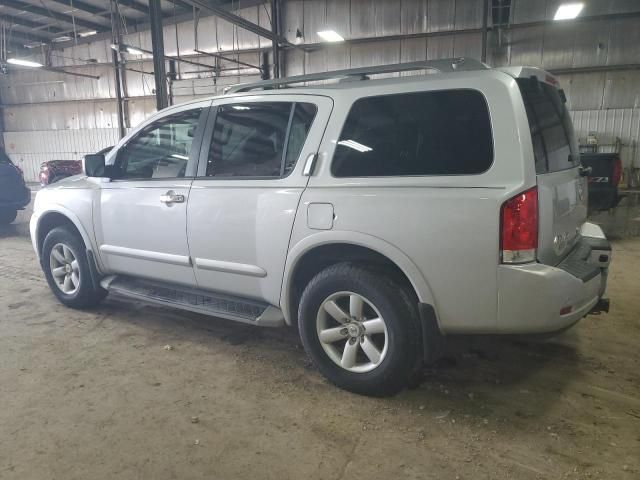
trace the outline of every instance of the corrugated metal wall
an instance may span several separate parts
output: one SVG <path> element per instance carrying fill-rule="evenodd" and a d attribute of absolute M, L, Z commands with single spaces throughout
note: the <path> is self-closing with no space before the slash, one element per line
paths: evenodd
<path fill-rule="evenodd" d="M 318 47 L 309 52 L 289 50 L 285 60 L 288 75 L 352 67 L 457 56 L 481 57 L 482 0 L 283 0 L 285 37 L 295 42 L 297 29 L 304 33 L 304 42 Z M 28 178 L 34 179 L 41 161 L 56 158 L 76 158 L 114 143 L 118 137 L 113 73 L 110 64 L 110 41 L 104 40 L 53 51 L 52 64 L 76 72 L 99 76 L 98 80 L 42 71 L 25 70 L 0 77 L 0 100 L 3 105 L 5 145 L 10 156 L 22 165 Z M 510 29 L 489 33 L 488 62 L 493 66 L 527 64 L 559 69 L 640 64 L 640 17 L 522 26 L 527 23 L 550 20 L 560 2 L 556 0 L 511 0 Z M 559 75 L 568 96 L 578 135 L 584 137 L 591 131 L 597 131 L 601 143 L 612 143 L 616 136 L 622 139 L 624 164 L 640 166 L 640 153 L 636 145 L 640 139 L 640 70 L 619 70 Z M 193 55 L 195 49 L 237 55 L 239 59 L 257 65 L 261 63 L 260 49 L 268 49 L 271 42 L 214 17 L 199 19 L 197 41 L 193 21 L 165 27 L 165 48 L 168 55 Z M 230 64 L 222 64 L 225 77 L 216 79 L 205 68 L 179 63 L 180 79 L 172 84 L 175 103 L 218 93 L 224 85 L 257 79 L 256 72 L 249 69 L 238 70 Z M 153 76 L 128 71 L 126 75 L 126 107 L 130 126 L 135 126 L 155 111 Z M 584 15 L 620 14 L 640 11 L 640 0 L 595 0 L 587 3 Z M 240 9 L 239 15 L 270 29 L 269 4 Z M 329 28 L 340 33 L 349 42 L 329 46 L 321 44 L 316 32 Z M 124 43 L 151 50 L 150 32 L 125 34 Z M 151 72 L 152 64 L 148 55 L 137 57 L 128 55 L 130 68 Z M 196 56 L 198 62 L 213 66 L 213 57 Z"/>

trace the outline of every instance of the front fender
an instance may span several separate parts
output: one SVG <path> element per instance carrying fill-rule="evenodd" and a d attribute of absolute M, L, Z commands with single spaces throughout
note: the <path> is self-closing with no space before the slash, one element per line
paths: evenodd
<path fill-rule="evenodd" d="M 56 213 L 64 216 L 70 221 L 71 221 L 80 234 L 85 245 L 95 253 L 97 249 L 92 237 L 87 231 L 76 214 L 64 206 L 56 204 L 48 204 L 44 210 L 38 211 L 33 214 L 30 221 L 30 231 L 32 243 L 39 262 L 40 260 L 40 245 L 38 245 L 38 234 L 43 221 L 49 214 Z"/>
<path fill-rule="evenodd" d="M 411 283 L 418 297 L 419 302 L 432 305 L 437 314 L 437 307 L 431 290 L 425 278 L 412 260 L 395 246 L 377 237 L 358 232 L 332 230 L 315 233 L 304 238 L 291 247 L 288 253 L 283 276 L 283 287 L 281 292 L 280 305 L 287 323 L 291 324 L 291 314 L 289 305 L 293 274 L 300 259 L 309 251 L 317 247 L 330 244 L 352 244 L 370 249 L 386 257 L 391 261 L 404 273 Z"/>

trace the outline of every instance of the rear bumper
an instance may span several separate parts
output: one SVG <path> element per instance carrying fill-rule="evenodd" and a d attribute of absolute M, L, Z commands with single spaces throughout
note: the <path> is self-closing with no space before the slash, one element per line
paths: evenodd
<path fill-rule="evenodd" d="M 610 245 L 600 228 L 592 224 L 585 224 L 582 233 L 582 239 L 569 256 L 556 266 L 552 266 L 536 263 L 521 265 L 500 265 L 498 269 L 498 333 L 548 333 L 566 329 L 588 314 L 598 303 L 605 293 L 608 267 L 611 257 Z"/>

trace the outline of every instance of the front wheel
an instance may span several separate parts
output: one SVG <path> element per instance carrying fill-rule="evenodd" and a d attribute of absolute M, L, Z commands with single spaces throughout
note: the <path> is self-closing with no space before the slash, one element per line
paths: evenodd
<path fill-rule="evenodd" d="M 105 297 L 107 292 L 103 289 L 94 287 L 84 244 L 78 235 L 64 227 L 57 227 L 50 231 L 45 238 L 42 250 L 42 266 L 48 283 L 52 291 L 61 303 L 72 308 L 84 308 L 96 305 Z"/>
<path fill-rule="evenodd" d="M 338 386 L 355 393 L 376 396 L 392 395 L 405 388 L 421 363 L 421 332 L 416 306 L 408 292 L 384 272 L 349 263 L 341 263 L 327 268 L 315 276 L 304 290 L 299 307 L 299 329 L 304 347 L 321 373 Z"/>
<path fill-rule="evenodd" d="M 17 211 L 16 209 L 8 208 L 0 208 L 0 223 L 1 225 L 5 225 L 9 224 L 15 220 L 17 216 Z"/>

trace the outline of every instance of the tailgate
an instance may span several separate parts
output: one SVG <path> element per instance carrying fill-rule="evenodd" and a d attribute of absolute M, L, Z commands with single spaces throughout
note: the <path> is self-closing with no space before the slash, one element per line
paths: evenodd
<path fill-rule="evenodd" d="M 555 265 L 567 255 L 579 238 L 580 228 L 586 219 L 587 213 L 586 195 L 587 189 L 585 177 L 580 176 L 578 168 L 538 175 L 539 225 L 538 250 L 538 259 L 542 264 Z"/>

